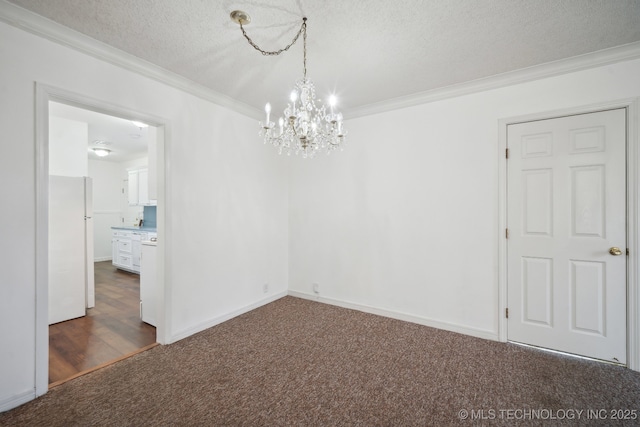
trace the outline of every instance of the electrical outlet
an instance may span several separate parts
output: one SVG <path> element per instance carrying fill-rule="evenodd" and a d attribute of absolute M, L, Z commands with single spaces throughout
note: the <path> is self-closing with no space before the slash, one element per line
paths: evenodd
<path fill-rule="evenodd" d="M 266 282 L 263 286 L 263 291 L 264 293 L 268 293 L 269 291 L 269 284 L 267 283 Z"/>
<path fill-rule="evenodd" d="M 313 288 L 313 292 L 317 294 L 319 294 L 320 290 L 319 285 L 318 283 L 313 283 L 312 288 Z"/>

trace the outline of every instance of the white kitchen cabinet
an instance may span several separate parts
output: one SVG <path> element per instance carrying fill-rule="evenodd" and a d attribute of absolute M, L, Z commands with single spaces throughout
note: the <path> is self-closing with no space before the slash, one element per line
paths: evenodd
<path fill-rule="evenodd" d="M 131 235 L 127 231 L 119 230 L 112 230 L 112 264 L 116 267 L 130 271 L 133 269 L 133 260 Z"/>
<path fill-rule="evenodd" d="M 116 234 L 112 230 L 112 265 L 116 266 L 117 267 L 119 262 L 118 257 L 118 240 Z"/>
<path fill-rule="evenodd" d="M 130 206 L 138 206 L 155 205 L 156 201 L 149 200 L 149 190 L 150 186 L 149 179 L 149 173 L 147 168 L 139 168 L 139 169 L 128 170 L 128 201 Z"/>
<path fill-rule="evenodd" d="M 118 268 L 135 273 L 140 273 L 141 265 L 141 241 L 148 239 L 148 233 L 143 231 L 126 230 L 118 229 L 112 229 L 112 264 Z"/>
<path fill-rule="evenodd" d="M 133 270 L 137 272 L 141 272 L 141 248 L 142 250 L 141 241 L 147 241 L 150 237 L 158 235 L 155 232 L 141 231 L 131 231 L 132 247 L 132 260 Z"/>
<path fill-rule="evenodd" d="M 138 172 L 138 205 L 150 205 L 149 192 L 148 169 L 139 169 Z"/>
<path fill-rule="evenodd" d="M 153 326 L 157 326 L 157 314 L 158 310 L 157 305 L 158 301 L 157 276 L 156 246 L 155 242 L 146 242 L 142 242 L 140 280 L 140 310 L 141 320 Z"/>

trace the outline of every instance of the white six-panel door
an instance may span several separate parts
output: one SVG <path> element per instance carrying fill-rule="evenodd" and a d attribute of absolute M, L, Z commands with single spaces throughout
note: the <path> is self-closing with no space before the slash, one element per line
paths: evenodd
<path fill-rule="evenodd" d="M 608 111 L 509 125 L 508 130 L 507 192 L 508 254 L 508 340 L 626 364 L 626 154 L 626 109 Z"/>

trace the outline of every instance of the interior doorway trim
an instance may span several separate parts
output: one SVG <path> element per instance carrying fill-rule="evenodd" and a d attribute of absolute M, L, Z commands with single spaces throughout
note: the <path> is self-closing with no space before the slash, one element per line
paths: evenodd
<path fill-rule="evenodd" d="M 158 265 L 164 266 L 158 271 L 158 287 L 163 290 L 159 296 L 159 316 L 156 331 L 156 341 L 162 345 L 170 342 L 171 333 L 169 320 L 171 303 L 170 298 L 169 263 L 165 262 L 167 248 L 171 239 L 166 207 L 170 198 L 168 164 L 166 153 L 170 142 L 170 122 L 163 118 L 133 110 L 62 89 L 35 82 L 35 140 L 36 246 L 35 271 L 36 275 L 35 300 L 35 357 L 34 372 L 36 397 L 46 393 L 48 389 L 48 347 L 49 343 L 48 322 L 48 195 L 49 155 L 49 100 L 101 113 L 132 120 L 139 120 L 158 128 L 157 151 L 158 210 L 157 215 L 158 230 L 161 236 L 157 244 Z"/>
<path fill-rule="evenodd" d="M 507 138 L 507 126 L 513 124 L 602 111 L 621 108 L 626 109 L 627 140 L 626 145 L 626 161 L 627 167 L 626 176 L 627 186 L 626 190 L 627 210 L 627 247 L 630 252 L 627 261 L 627 367 L 640 372 L 640 286 L 638 272 L 640 261 L 639 245 L 640 219 L 640 185 L 639 181 L 640 155 L 639 148 L 640 98 L 626 99 L 571 108 L 500 119 L 498 123 L 499 129 L 498 153 L 499 159 L 498 181 L 499 185 L 498 210 L 498 231 L 500 235 L 498 247 L 498 308 L 497 319 L 499 340 L 505 343 L 508 339 L 505 311 L 507 307 L 507 242 L 504 231 L 507 227 L 507 162 L 506 158 Z"/>

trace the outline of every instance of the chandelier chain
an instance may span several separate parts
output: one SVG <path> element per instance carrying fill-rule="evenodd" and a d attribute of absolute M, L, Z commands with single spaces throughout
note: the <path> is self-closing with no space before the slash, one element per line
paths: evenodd
<path fill-rule="evenodd" d="M 294 37 L 290 44 L 287 45 L 287 46 L 276 51 L 268 51 L 264 50 L 257 45 L 248 35 L 245 30 L 241 22 L 239 24 L 241 29 L 244 36 L 252 47 L 263 55 L 268 56 L 276 56 L 286 51 L 296 43 L 301 33 L 304 33 L 303 37 L 305 42 L 305 65 L 306 63 L 306 22 L 307 18 L 305 17 L 302 24 L 300 29 Z M 306 64 L 305 66 L 305 72 L 306 70 Z"/>
<path fill-rule="evenodd" d="M 303 29 L 303 77 L 305 81 L 307 77 L 307 45 L 306 41 L 307 37 L 306 26 L 306 18 L 307 17 L 303 18 L 303 23 L 301 29 L 302 31 Z"/>

